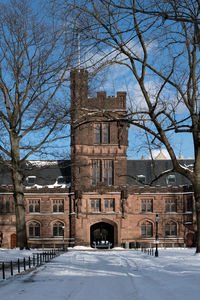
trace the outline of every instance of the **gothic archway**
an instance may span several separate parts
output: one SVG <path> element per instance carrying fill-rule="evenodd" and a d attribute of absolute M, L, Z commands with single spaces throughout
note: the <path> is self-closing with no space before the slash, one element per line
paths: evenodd
<path fill-rule="evenodd" d="M 98 222 L 100 223 L 93 224 L 90 228 L 90 241 L 91 245 L 95 242 L 97 243 L 103 241 L 107 241 L 113 245 L 114 247 L 114 226 L 113 226 L 110 224 L 103 222 Z"/>

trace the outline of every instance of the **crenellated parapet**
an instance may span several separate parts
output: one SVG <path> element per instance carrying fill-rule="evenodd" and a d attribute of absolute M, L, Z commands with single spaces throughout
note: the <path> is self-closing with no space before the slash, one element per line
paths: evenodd
<path fill-rule="evenodd" d="M 89 98 L 88 97 L 87 103 L 85 103 L 88 108 L 97 109 L 105 109 L 109 110 L 109 109 L 113 111 L 114 110 L 121 110 L 126 109 L 126 92 L 122 92 L 122 91 L 117 92 L 117 96 L 116 97 L 112 96 L 108 96 L 107 98 L 106 92 L 102 92 L 104 91 L 100 92 L 97 92 L 97 97 Z"/>
<path fill-rule="evenodd" d="M 88 72 L 85 70 L 73 70 L 75 71 L 71 71 L 70 75 L 71 85 L 71 105 L 72 109 L 79 110 L 85 108 L 91 109 L 124 110 L 126 109 L 126 92 L 122 91 L 118 91 L 116 97 L 114 96 L 107 96 L 105 91 L 103 91 L 97 92 L 97 97 L 88 98 Z"/>

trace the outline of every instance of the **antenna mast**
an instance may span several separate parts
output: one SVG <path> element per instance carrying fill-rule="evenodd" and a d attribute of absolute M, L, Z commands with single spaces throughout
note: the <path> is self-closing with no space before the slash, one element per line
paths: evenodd
<path fill-rule="evenodd" d="M 80 49 L 80 32 L 78 27 L 78 69 L 80 72 L 81 64 Z"/>

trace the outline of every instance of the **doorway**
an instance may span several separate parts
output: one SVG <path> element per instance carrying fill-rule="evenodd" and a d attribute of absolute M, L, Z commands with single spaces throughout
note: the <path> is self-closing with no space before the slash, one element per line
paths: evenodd
<path fill-rule="evenodd" d="M 95 241 L 96 245 L 98 243 L 104 242 L 108 242 L 112 244 L 112 248 L 114 245 L 114 227 L 111 225 L 107 223 L 103 222 L 99 222 L 91 226 L 90 231 L 90 238 L 91 246 Z"/>

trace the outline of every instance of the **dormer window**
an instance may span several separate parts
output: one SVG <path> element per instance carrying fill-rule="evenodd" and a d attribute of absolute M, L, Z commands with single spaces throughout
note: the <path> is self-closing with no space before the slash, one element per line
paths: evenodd
<path fill-rule="evenodd" d="M 167 184 L 172 184 L 176 182 L 176 178 L 175 175 L 169 175 L 167 178 Z"/>
<path fill-rule="evenodd" d="M 57 179 L 57 184 L 65 184 L 66 182 L 64 177 L 63 176 L 59 176 Z"/>
<path fill-rule="evenodd" d="M 36 183 L 36 176 L 28 176 L 27 179 L 27 183 L 30 185 L 35 185 Z"/>
<path fill-rule="evenodd" d="M 146 177 L 143 175 L 137 175 L 137 179 L 140 183 L 144 184 L 146 181 Z"/>

